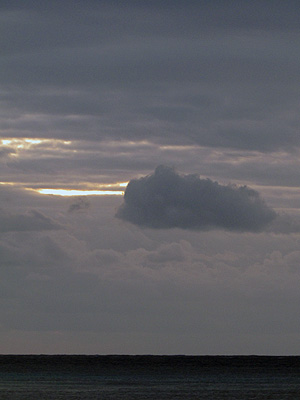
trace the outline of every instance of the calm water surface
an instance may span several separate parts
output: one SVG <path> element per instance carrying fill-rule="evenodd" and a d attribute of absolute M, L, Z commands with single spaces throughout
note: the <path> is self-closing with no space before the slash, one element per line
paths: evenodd
<path fill-rule="evenodd" d="M 62 356 L 0 356 L 0 399 L 56 400 L 77 399 L 125 400 L 146 399 L 160 400 L 169 399 L 210 399 L 214 400 L 229 399 L 235 400 L 252 399 L 268 399 L 273 400 L 300 399 L 300 357 L 212 356 Z"/>

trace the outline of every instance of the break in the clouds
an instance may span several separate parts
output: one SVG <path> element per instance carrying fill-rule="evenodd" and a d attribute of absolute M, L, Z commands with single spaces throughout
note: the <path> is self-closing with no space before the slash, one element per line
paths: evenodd
<path fill-rule="evenodd" d="M 222 185 L 209 179 L 202 179 L 195 175 L 180 175 L 171 168 L 164 166 L 159 166 L 152 175 L 129 181 L 124 197 L 124 203 L 117 212 L 117 217 L 131 222 L 137 225 L 153 228 L 170 228 L 199 229 L 218 228 L 236 231 L 261 231 L 276 217 L 276 213 L 261 199 L 258 192 L 245 186 L 239 187 L 231 185 Z"/>

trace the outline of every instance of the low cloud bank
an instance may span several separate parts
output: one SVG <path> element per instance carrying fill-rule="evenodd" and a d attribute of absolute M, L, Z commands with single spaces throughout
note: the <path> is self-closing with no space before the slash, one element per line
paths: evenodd
<path fill-rule="evenodd" d="M 195 175 L 180 175 L 171 168 L 164 166 L 158 166 L 154 174 L 130 181 L 125 191 L 124 202 L 118 210 L 116 216 L 119 218 L 140 226 L 159 229 L 174 228 L 201 230 L 219 228 L 234 231 L 241 231 L 256 232 L 261 231 L 276 217 L 276 213 L 261 199 L 258 192 L 245 186 L 239 187 L 230 185 L 225 186 L 207 179 L 202 179 Z"/>

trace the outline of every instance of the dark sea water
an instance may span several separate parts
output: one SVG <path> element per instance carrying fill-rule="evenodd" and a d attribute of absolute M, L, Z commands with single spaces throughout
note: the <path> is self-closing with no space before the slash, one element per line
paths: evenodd
<path fill-rule="evenodd" d="M 156 400 L 165 399 L 208 399 L 217 400 L 230 399 L 234 400 L 267 399 L 273 400 L 300 399 L 300 357 L 235 356 L 120 356 L 116 355 L 108 356 L 73 356 L 65 355 L 49 356 L 45 355 L 35 356 L 2 355 L 0 359 L 0 399 L 56 400 L 69 399 L 88 400 L 99 399 L 103 400 L 150 399 Z"/>

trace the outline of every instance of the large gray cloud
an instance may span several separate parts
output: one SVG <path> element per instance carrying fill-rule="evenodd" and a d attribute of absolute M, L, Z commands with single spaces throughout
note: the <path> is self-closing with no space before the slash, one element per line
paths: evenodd
<path fill-rule="evenodd" d="M 164 166 L 158 166 L 153 175 L 130 181 L 125 192 L 123 205 L 119 209 L 116 215 L 120 218 L 141 226 L 153 228 L 173 228 L 196 229 L 219 228 L 240 231 L 260 231 L 276 217 L 276 213 L 264 203 L 257 192 L 245 186 L 239 187 L 230 185 L 225 186 L 207 179 L 202 179 L 195 175 L 180 176 L 171 168 Z"/>

